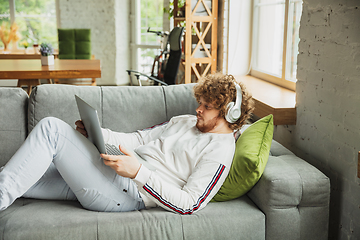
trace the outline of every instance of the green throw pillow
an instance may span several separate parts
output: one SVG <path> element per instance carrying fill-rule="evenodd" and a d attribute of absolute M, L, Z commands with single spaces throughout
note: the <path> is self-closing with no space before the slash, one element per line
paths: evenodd
<path fill-rule="evenodd" d="M 234 157 L 229 174 L 218 192 L 212 200 L 218 202 L 231 200 L 240 197 L 249 191 L 259 180 L 265 168 L 269 155 L 273 134 L 274 127 L 273 124 L 273 115 L 270 114 L 254 123 L 243 132 L 237 141 Z"/>

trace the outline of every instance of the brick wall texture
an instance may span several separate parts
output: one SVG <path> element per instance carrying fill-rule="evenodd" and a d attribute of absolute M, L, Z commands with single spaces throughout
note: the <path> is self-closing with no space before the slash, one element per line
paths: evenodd
<path fill-rule="evenodd" d="M 300 31 L 300 38 L 296 90 L 297 100 L 297 126 L 277 126 L 275 132 L 275 139 L 282 143 L 298 155 L 317 167 L 331 179 L 331 193 L 329 239 L 360 239 L 360 180 L 357 176 L 358 154 L 360 150 L 360 0 L 304 0 Z"/>
<path fill-rule="evenodd" d="M 87 28 L 91 29 L 91 34 L 92 54 L 94 54 L 96 59 L 100 59 L 101 63 L 102 75 L 101 79 L 96 80 L 99 85 L 121 85 L 128 84 L 128 76 L 125 70 L 130 68 L 130 16 L 130 1 L 126 0 L 104 0 L 100 1 L 96 0 L 59 0 L 60 28 Z"/>

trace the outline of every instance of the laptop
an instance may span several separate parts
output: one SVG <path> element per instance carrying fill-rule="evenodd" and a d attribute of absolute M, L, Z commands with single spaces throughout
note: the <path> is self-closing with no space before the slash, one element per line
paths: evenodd
<path fill-rule="evenodd" d="M 97 110 L 95 109 L 79 97 L 80 96 L 75 95 L 76 102 L 77 104 L 81 119 L 84 125 L 88 135 L 88 139 L 96 146 L 100 153 L 112 155 L 124 155 L 116 146 L 108 144 L 105 144 L 101 129 L 101 128 L 97 112 Z"/>
<path fill-rule="evenodd" d="M 82 121 L 84 125 L 87 132 L 88 138 L 92 143 L 96 146 L 100 153 L 111 155 L 125 155 L 119 149 L 116 145 L 106 144 L 103 137 L 99 120 L 96 108 L 95 109 L 79 97 L 80 96 L 75 95 L 75 97 L 80 115 Z M 157 169 L 149 163 L 134 152 L 133 152 L 140 164 L 142 164 L 150 170 L 154 171 Z"/>

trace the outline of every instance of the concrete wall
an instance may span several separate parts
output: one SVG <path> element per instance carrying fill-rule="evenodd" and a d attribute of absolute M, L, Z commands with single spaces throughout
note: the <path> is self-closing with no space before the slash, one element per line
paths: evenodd
<path fill-rule="evenodd" d="M 128 84 L 128 76 L 125 70 L 130 68 L 130 20 L 130 0 L 104 0 L 100 1 L 96 0 L 59 0 L 59 23 L 61 28 L 90 28 L 92 40 L 92 51 L 96 59 L 100 59 L 101 63 L 102 75 L 101 79 L 97 80 L 98 85 L 121 85 Z"/>
<path fill-rule="evenodd" d="M 298 66 L 296 90 L 297 98 L 297 126 L 279 126 L 275 128 L 275 138 L 291 150 L 323 171 L 331 180 L 331 191 L 330 228 L 329 239 L 360 239 L 360 180 L 357 176 L 357 157 L 360 150 L 360 0 L 304 0 L 300 31 L 301 41 L 299 45 Z"/>

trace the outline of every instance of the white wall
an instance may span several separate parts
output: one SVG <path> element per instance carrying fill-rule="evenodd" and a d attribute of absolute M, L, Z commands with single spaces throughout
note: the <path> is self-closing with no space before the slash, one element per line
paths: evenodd
<path fill-rule="evenodd" d="M 275 139 L 282 143 L 297 154 L 323 171 L 331 179 L 330 239 L 360 239 L 360 180 L 357 176 L 357 155 L 360 150 L 360 17 L 360 1 L 356 0 L 343 1 L 339 0 L 304 0 L 300 31 L 301 41 L 299 45 L 298 68 L 296 89 L 297 101 L 297 126 L 276 126 L 275 131 Z"/>
<path fill-rule="evenodd" d="M 101 63 L 102 75 L 101 79 L 97 80 L 98 85 L 121 85 L 128 84 L 129 80 L 126 71 L 130 65 L 130 52 L 129 48 L 130 38 L 130 15 L 130 4 L 129 0 L 108 0 L 104 1 L 92 0 L 59 0 L 59 22 L 61 28 L 91 28 L 92 52 L 96 59 L 100 59 Z"/>

